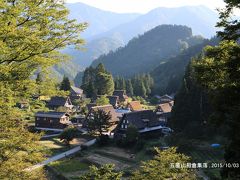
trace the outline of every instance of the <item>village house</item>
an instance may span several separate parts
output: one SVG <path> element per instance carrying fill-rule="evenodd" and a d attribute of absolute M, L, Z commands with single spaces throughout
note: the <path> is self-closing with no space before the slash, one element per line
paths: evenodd
<path fill-rule="evenodd" d="M 35 127 L 38 129 L 63 129 L 67 127 L 67 126 L 72 123 L 69 120 L 69 114 L 68 114 L 64 112 L 37 112 L 35 115 Z"/>
<path fill-rule="evenodd" d="M 88 120 L 93 118 L 93 112 L 95 112 L 99 110 L 101 110 L 105 112 L 105 113 L 109 113 L 111 117 L 110 122 L 113 126 L 117 126 L 115 125 L 118 124 L 119 120 L 117 116 L 117 114 L 115 110 L 112 105 L 105 105 L 101 106 L 95 106 L 90 109 L 88 115 L 87 114 L 86 119 L 83 124 L 83 127 L 87 127 L 87 124 Z"/>
<path fill-rule="evenodd" d="M 115 108 L 117 108 L 119 105 L 119 96 L 107 96 L 108 100 L 109 98 L 109 103 Z"/>
<path fill-rule="evenodd" d="M 129 102 L 127 106 L 130 110 L 131 111 L 139 111 L 143 110 L 142 106 L 140 102 L 141 101 L 133 101 Z"/>
<path fill-rule="evenodd" d="M 111 95 L 113 96 L 107 96 L 105 97 L 109 100 L 109 104 L 111 104 L 115 109 L 118 108 L 120 101 L 119 102 L 119 97 L 117 96 Z M 98 95 L 92 99 L 94 100 L 92 101 L 96 102 L 97 99 L 102 97 L 103 96 L 105 95 Z"/>
<path fill-rule="evenodd" d="M 151 110 L 144 110 L 140 111 L 132 112 L 124 114 L 115 130 L 113 131 L 114 133 L 114 137 L 116 138 L 120 138 L 125 136 L 127 128 L 130 126 L 133 126 L 137 128 L 140 134 L 141 133 L 145 133 L 155 131 L 161 131 L 162 128 L 161 124 L 156 115 L 156 113 Z"/>
<path fill-rule="evenodd" d="M 171 113 L 174 102 L 172 100 L 171 102 L 160 104 L 157 106 L 156 110 L 156 114 L 160 121 L 164 123 L 162 124 L 165 124 L 165 126 L 168 120 L 171 116 Z"/>
<path fill-rule="evenodd" d="M 159 96 L 154 96 L 158 99 L 159 103 L 159 104 L 168 103 L 175 100 L 174 99 L 173 97 L 166 94 L 167 95 Z"/>
<path fill-rule="evenodd" d="M 116 90 L 113 92 L 113 96 L 118 96 L 119 97 L 119 101 L 123 103 L 127 103 L 128 97 L 125 92 L 124 90 Z"/>
<path fill-rule="evenodd" d="M 73 107 L 72 103 L 69 97 L 62 97 L 54 96 L 56 97 L 52 97 L 48 103 L 48 107 L 51 109 L 55 110 L 60 107 L 64 107 L 69 110 L 71 110 Z"/>
<path fill-rule="evenodd" d="M 70 97 L 72 101 L 78 99 L 82 99 L 84 97 L 83 90 L 77 87 L 73 86 L 71 86 L 70 93 Z"/>

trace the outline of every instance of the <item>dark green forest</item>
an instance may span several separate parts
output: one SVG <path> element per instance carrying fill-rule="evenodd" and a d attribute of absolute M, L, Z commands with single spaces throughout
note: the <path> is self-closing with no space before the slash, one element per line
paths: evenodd
<path fill-rule="evenodd" d="M 213 38 L 210 40 L 205 40 L 201 43 L 190 47 L 182 52 L 178 55 L 169 59 L 168 59 L 163 63 L 158 66 L 150 73 L 152 77 L 154 80 L 154 84 L 153 93 L 158 94 L 169 94 L 176 93 L 179 89 L 181 86 L 186 67 L 192 59 L 194 57 L 200 54 L 205 46 L 207 45 L 211 45 L 213 46 L 217 45 L 219 41 L 218 38 Z"/>
<path fill-rule="evenodd" d="M 94 61 L 92 64 L 94 66 L 98 65 L 99 63 L 103 63 L 108 71 L 112 73 L 114 77 L 115 76 L 122 76 L 129 77 L 137 74 L 151 71 L 153 68 L 162 63 L 168 58 L 173 57 L 177 55 L 182 51 L 189 47 L 202 42 L 204 38 L 197 36 L 192 36 L 192 29 L 185 26 L 175 25 L 161 25 L 131 40 L 126 46 L 108 54 L 107 55 L 103 55 Z"/>

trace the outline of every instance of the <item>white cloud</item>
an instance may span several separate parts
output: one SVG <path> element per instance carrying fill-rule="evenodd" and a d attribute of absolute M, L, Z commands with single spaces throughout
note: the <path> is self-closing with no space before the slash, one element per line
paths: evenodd
<path fill-rule="evenodd" d="M 224 3 L 223 0 L 67 0 L 65 1 L 69 3 L 76 2 L 82 2 L 89 5 L 102 9 L 110 11 L 123 13 L 130 12 L 138 12 L 145 13 L 155 8 L 160 7 L 176 7 L 190 5 L 204 5 L 212 9 L 214 9 L 224 7 Z"/>

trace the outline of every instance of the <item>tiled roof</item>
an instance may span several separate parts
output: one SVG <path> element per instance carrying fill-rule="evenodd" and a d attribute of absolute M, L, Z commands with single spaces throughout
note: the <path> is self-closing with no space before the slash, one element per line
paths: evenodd
<path fill-rule="evenodd" d="M 129 102 L 129 108 L 133 111 L 138 111 L 142 110 L 142 106 L 140 102 L 141 101 L 131 101 L 133 102 Z"/>

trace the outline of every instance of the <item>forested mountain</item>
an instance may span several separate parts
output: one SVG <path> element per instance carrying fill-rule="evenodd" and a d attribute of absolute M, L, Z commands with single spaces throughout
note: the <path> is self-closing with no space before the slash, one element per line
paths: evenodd
<path fill-rule="evenodd" d="M 214 27 L 217 20 L 217 14 L 213 11 L 203 6 L 189 6 L 174 8 L 157 8 L 144 15 L 134 14 L 119 14 L 107 12 L 79 3 L 66 5 L 70 9 L 71 17 L 78 19 L 80 21 L 85 20 L 91 24 L 83 35 L 89 38 L 86 39 L 85 52 L 78 51 L 68 47 L 64 52 L 73 56 L 74 62 L 82 67 L 86 67 L 90 65 L 94 59 L 97 59 L 100 55 L 105 54 L 127 44 L 129 40 L 159 25 L 166 24 L 171 24 L 186 25 L 192 29 L 195 36 L 197 34 L 206 37 L 211 37 L 215 35 L 216 30 Z"/>
<path fill-rule="evenodd" d="M 177 55 L 182 51 L 192 45 L 196 43 L 202 42 L 202 38 L 192 36 L 192 29 L 185 26 L 177 25 L 161 25 L 147 32 L 142 35 L 131 40 L 125 47 L 121 48 L 114 52 L 110 52 L 108 55 L 103 55 L 93 62 L 93 67 L 100 63 L 103 63 L 108 71 L 110 71 L 114 76 L 118 75 L 123 76 L 131 76 L 135 74 L 151 71 L 155 67 L 161 63 L 165 62 L 166 59 L 173 57 Z"/>
<path fill-rule="evenodd" d="M 75 78 L 78 73 L 84 70 L 81 66 L 73 62 L 72 60 L 68 60 L 68 61 L 57 64 L 50 68 L 51 74 L 59 80 L 61 80 L 64 74 L 65 75 L 68 77 L 72 80 Z"/>
<path fill-rule="evenodd" d="M 141 14 L 134 13 L 117 13 L 101 10 L 97 8 L 89 6 L 85 4 L 79 2 L 77 3 L 68 3 L 65 5 L 69 10 L 70 13 L 68 18 L 75 19 L 79 22 L 87 22 L 89 25 L 87 29 L 82 33 L 82 36 L 85 40 L 87 45 L 83 46 L 84 51 L 80 51 L 73 48 L 75 47 L 66 47 L 62 52 L 72 56 L 73 60 L 59 65 L 52 68 L 53 74 L 61 79 L 64 74 L 68 76 L 70 79 L 74 79 L 78 72 L 83 70 L 83 69 L 91 64 L 93 59 L 97 58 L 101 54 L 107 53 L 111 50 L 114 50 L 119 47 L 124 45 L 122 41 L 115 38 L 111 38 L 105 37 L 100 39 L 96 39 L 88 40 L 92 37 L 110 30 L 119 25 L 133 20 Z"/>
<path fill-rule="evenodd" d="M 155 84 L 153 92 L 157 94 L 172 93 L 176 93 L 180 86 L 181 86 L 183 75 L 184 77 L 185 70 L 187 65 L 188 65 L 192 58 L 196 56 L 201 53 L 201 52 L 206 45 L 217 45 L 219 41 L 217 38 L 213 38 L 210 40 L 205 40 L 200 44 L 191 47 L 187 49 L 180 54 L 175 57 L 169 59 L 164 63 L 161 64 L 154 69 L 151 73 L 151 75 L 154 79 Z"/>

